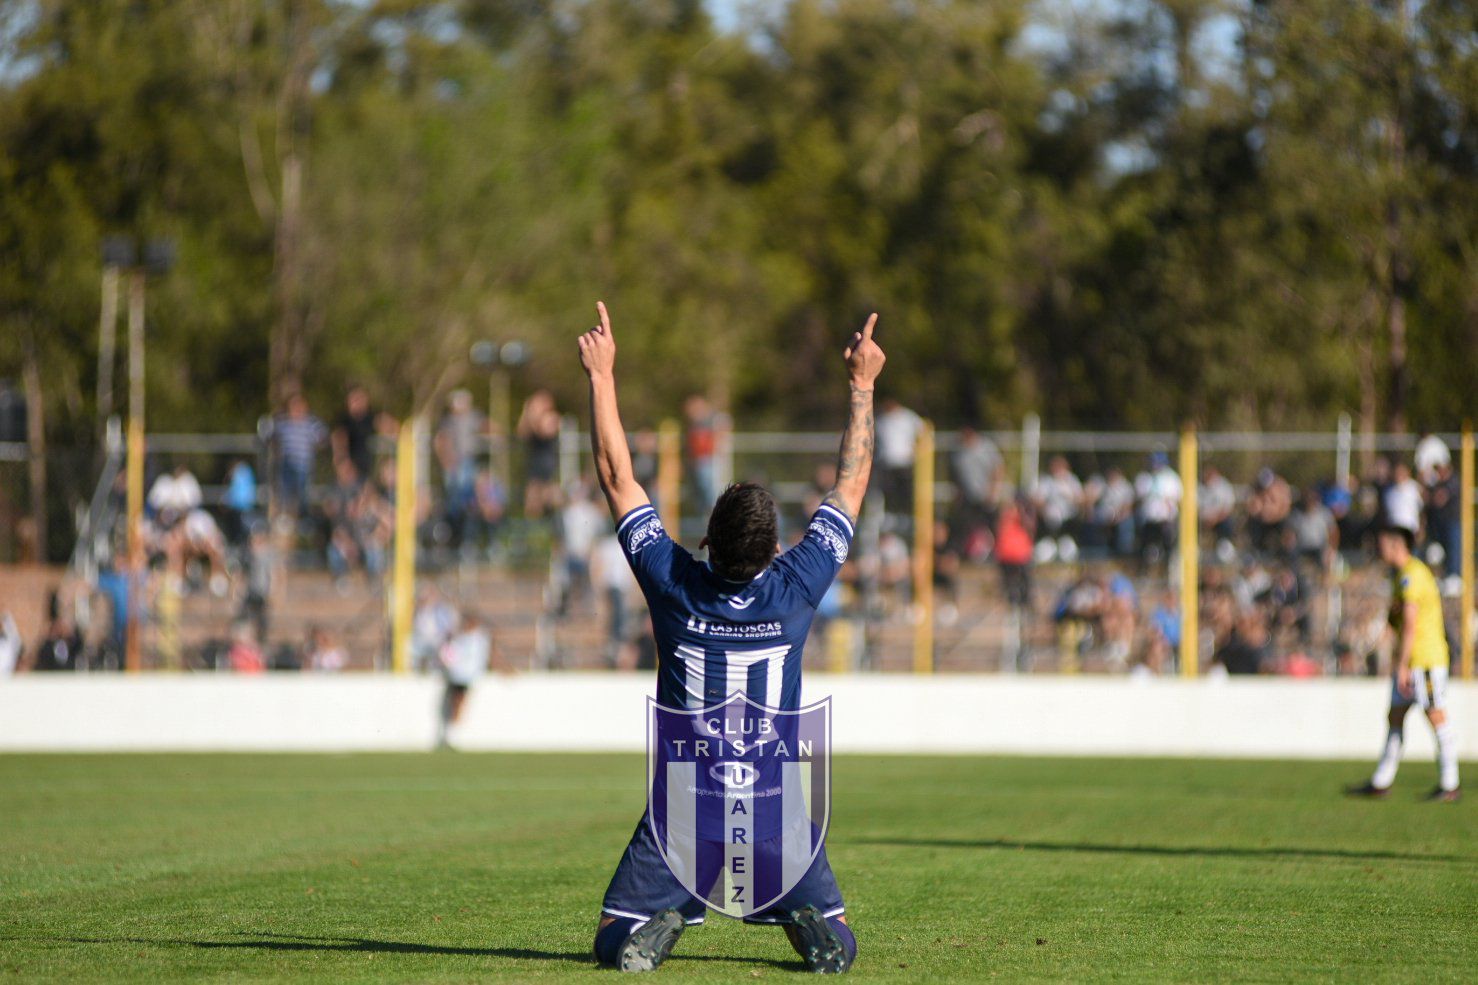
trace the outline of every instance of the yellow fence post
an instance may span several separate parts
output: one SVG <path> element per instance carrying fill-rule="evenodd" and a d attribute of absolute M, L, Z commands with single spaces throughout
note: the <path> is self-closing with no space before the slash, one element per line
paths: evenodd
<path fill-rule="evenodd" d="M 490 426 L 489 455 L 493 455 L 494 446 L 501 439 L 501 452 L 494 470 L 502 484 L 505 495 L 511 496 L 512 485 L 512 462 L 514 442 L 514 430 L 512 422 L 511 389 L 508 373 L 500 367 L 489 374 L 489 404 Z"/>
<path fill-rule="evenodd" d="M 917 438 L 915 457 L 914 486 L 914 545 L 913 570 L 915 617 L 913 668 L 916 673 L 932 673 L 934 668 L 934 612 L 933 589 L 934 557 L 934 429 L 932 423 L 925 420 Z"/>
<path fill-rule="evenodd" d="M 1460 534 L 1462 592 L 1460 602 L 1460 674 L 1464 680 L 1472 679 L 1474 672 L 1474 644 L 1473 627 L 1474 605 L 1474 522 L 1475 450 L 1472 423 L 1465 420 L 1462 429 L 1460 451 L 1460 477 L 1462 486 L 1460 494 L 1461 513 Z"/>
<path fill-rule="evenodd" d="M 131 413 L 127 428 L 126 471 L 127 556 L 127 601 L 125 649 L 125 668 L 128 673 L 138 673 L 142 668 L 141 614 L 143 605 L 144 571 L 145 563 L 142 536 L 145 437 L 143 421 Z"/>
<path fill-rule="evenodd" d="M 397 437 L 396 460 L 394 555 L 392 574 L 391 644 L 392 670 L 399 675 L 410 671 L 409 643 L 414 614 L 416 538 L 416 499 L 417 493 L 416 454 L 420 439 L 421 418 L 413 416 L 403 424 Z"/>
<path fill-rule="evenodd" d="M 674 540 L 680 540 L 681 495 L 682 479 L 681 444 L 681 430 L 678 421 L 668 419 L 660 423 L 658 438 L 658 463 L 657 484 L 660 518 L 664 527 Z"/>
<path fill-rule="evenodd" d="M 142 615 L 146 561 L 143 543 L 142 522 L 144 501 L 145 437 L 144 294 L 144 273 L 134 270 L 129 276 L 128 291 L 129 376 L 130 386 L 126 464 L 126 491 L 128 570 L 125 651 L 125 670 L 131 674 L 142 670 Z"/>
<path fill-rule="evenodd" d="M 835 674 L 845 673 L 852 669 L 852 655 L 855 643 L 854 626 L 847 618 L 839 617 L 829 621 L 826 630 L 826 651 L 828 672 Z"/>
<path fill-rule="evenodd" d="M 1180 510 L 1180 589 L 1181 629 L 1180 652 L 1181 675 L 1190 680 L 1198 675 L 1199 665 L 1199 523 L 1197 497 L 1199 468 L 1197 435 L 1194 426 L 1188 425 L 1181 430 L 1179 453 L 1179 470 L 1183 488 Z"/>

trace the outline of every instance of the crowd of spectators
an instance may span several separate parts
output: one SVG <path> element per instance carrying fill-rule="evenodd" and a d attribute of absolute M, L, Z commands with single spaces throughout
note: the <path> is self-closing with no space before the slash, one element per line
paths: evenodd
<path fill-rule="evenodd" d="M 1380 611 L 1370 598 L 1351 598 L 1359 612 L 1331 611 L 1326 592 L 1350 589 L 1350 569 L 1372 571 L 1374 534 L 1383 524 L 1408 528 L 1449 598 L 1460 593 L 1460 491 L 1449 448 L 1436 436 L 1423 436 L 1411 460 L 1398 456 L 1373 458 L 1364 477 L 1307 481 L 1301 488 L 1269 466 L 1260 467 L 1245 486 L 1236 485 L 1213 463 L 1198 478 L 1196 505 L 1202 560 L 1203 644 L 1217 673 L 1370 673 L 1378 664 Z M 1150 453 L 1132 481 L 1117 462 L 1079 477 L 1066 455 L 1052 455 L 1037 481 L 1013 489 L 1000 451 L 985 436 L 962 430 L 949 464 L 957 495 L 938 555 L 997 562 L 1003 597 L 1029 620 L 1047 607 L 1032 595 L 1032 568 L 1062 561 L 1076 574 L 1057 590 L 1048 612 L 1059 650 L 1059 666 L 1074 666 L 1090 651 L 1110 669 L 1132 664 L 1138 674 L 1156 673 L 1172 659 L 1179 639 L 1176 597 L 1155 589 L 1169 582 L 1168 561 L 1176 550 L 1184 486 L 1165 453 Z M 1379 575 L 1359 586 L 1369 597 L 1378 593 Z"/>
<path fill-rule="evenodd" d="M 1457 573 L 1459 522 L 1458 484 L 1448 450 L 1439 438 L 1427 436 L 1417 450 L 1416 467 L 1400 457 L 1376 457 L 1365 478 L 1315 480 L 1299 488 L 1270 467 L 1261 467 L 1247 485 L 1238 487 L 1214 464 L 1204 467 L 1196 491 L 1201 543 L 1223 564 L 1249 553 L 1327 568 L 1342 550 L 1352 555 L 1367 549 L 1376 526 L 1386 522 L 1413 530 L 1444 576 Z M 948 466 L 957 493 L 951 521 L 957 528 L 955 543 L 970 559 L 987 554 L 1002 508 L 1013 506 L 1033 536 L 1035 562 L 1111 559 L 1136 562 L 1142 571 L 1162 566 L 1176 547 L 1184 489 L 1181 477 L 1163 452 L 1150 453 L 1132 481 L 1122 464 L 1111 463 L 1080 478 L 1066 455 L 1051 455 L 1042 474 L 1027 486 L 1012 486 L 1000 452 L 987 436 L 963 428 Z M 890 483 L 900 483 L 903 470 L 895 469 Z"/>
<path fill-rule="evenodd" d="M 261 453 L 233 459 L 204 486 L 193 470 L 203 457 L 181 455 L 148 480 L 142 527 L 146 574 L 138 584 L 126 575 L 126 485 L 121 474 L 111 491 L 112 543 L 100 559 L 99 586 L 114 614 L 98 645 L 90 647 L 66 620 L 54 617 L 40 642 L 25 650 L 16 634 L 0 635 L 0 654 L 14 670 L 121 668 L 130 584 L 143 585 L 140 612 L 149 628 L 150 664 L 179 669 L 215 666 L 248 673 L 269 668 L 332 672 L 346 666 L 345 648 L 325 625 L 314 625 L 299 642 L 268 646 L 275 589 L 285 569 L 325 568 L 340 594 L 382 593 L 393 546 L 397 484 L 394 449 L 400 423 L 374 405 L 364 387 L 352 386 L 337 414 L 320 416 L 303 395 L 292 395 L 260 431 Z M 531 564 L 549 556 L 548 616 L 561 621 L 601 605 L 609 628 L 605 660 L 615 667 L 647 662 L 643 641 L 649 635 L 640 598 L 614 540 L 611 524 L 587 479 L 561 486 L 564 416 L 548 389 L 534 390 L 506 432 L 475 407 L 469 390 L 450 392 L 431 433 L 432 474 L 418 479 L 415 522 L 418 565 L 422 571 L 475 560 Z M 698 395 L 684 402 L 688 503 L 716 494 L 718 452 L 728 419 Z M 180 646 L 182 600 L 196 593 L 219 599 L 232 613 L 226 635 L 195 654 Z M 659 444 L 656 432 L 646 428 L 633 437 L 636 474 L 658 498 Z M 516 495 L 508 488 L 515 472 L 521 483 Z"/>
<path fill-rule="evenodd" d="M 1081 478 L 1065 455 L 1051 455 L 1039 477 L 1023 486 L 1012 485 L 1001 451 L 989 437 L 971 428 L 962 428 L 948 460 L 948 474 L 957 494 L 950 517 L 950 548 L 970 561 L 989 556 L 1004 527 L 1010 544 L 1006 563 L 1015 568 L 1027 562 L 1020 547 L 1023 532 L 1033 545 L 1029 560 L 1040 563 L 1098 558 L 1133 560 L 1145 567 L 1164 566 L 1175 546 L 1182 489 L 1181 479 L 1163 452 L 1151 453 L 1132 482 L 1121 465 L 1112 463 Z M 905 470 L 912 477 L 912 457 L 893 473 L 890 483 L 902 484 Z"/>
<path fill-rule="evenodd" d="M 397 422 L 357 386 L 347 389 L 339 412 L 321 419 L 302 395 L 291 396 L 265 430 L 262 455 L 234 460 L 205 488 L 183 459 L 151 478 L 146 497 L 145 547 L 151 562 L 144 609 L 154 624 L 157 655 L 167 667 L 188 665 L 177 644 L 180 598 L 195 591 L 229 600 L 234 617 L 217 661 L 241 671 L 286 665 L 331 672 L 346 665 L 345 646 L 319 625 L 286 654 L 268 648 L 274 587 L 284 567 L 322 566 L 341 592 L 383 592 L 395 528 Z M 1020 484 L 990 435 L 966 426 L 940 456 L 955 497 L 935 526 L 933 569 L 946 625 L 967 609 L 1015 611 L 1027 632 L 1051 626 L 1061 665 L 1089 663 L 1151 675 L 1173 664 L 1179 640 L 1175 595 L 1166 593 L 1186 489 L 1164 451 L 1133 457 L 1048 455 L 1041 473 Z M 1317 602 L 1333 576 L 1364 559 L 1372 533 L 1383 522 L 1411 528 L 1450 595 L 1458 589 L 1459 492 L 1450 451 L 1439 439 L 1425 435 L 1412 458 L 1376 458 L 1361 479 L 1292 482 L 1267 465 L 1239 485 L 1211 462 L 1196 479 L 1208 653 L 1225 672 L 1310 672 L 1323 665 L 1308 656 L 1321 646 L 1342 670 L 1367 669 L 1371 648 L 1359 632 L 1322 622 Z M 472 560 L 524 563 L 550 558 L 543 616 L 557 624 L 597 616 L 604 628 L 600 659 L 610 667 L 650 663 L 650 626 L 602 503 L 586 476 L 571 480 L 561 453 L 565 418 L 549 390 L 532 391 L 508 431 L 475 407 L 470 391 L 452 390 L 431 434 L 434 472 L 420 479 L 414 520 L 422 569 Z M 877 414 L 874 496 L 881 522 L 873 538 L 860 537 L 842 585 L 825 604 L 819 626 L 848 610 L 873 618 L 911 620 L 914 486 L 922 416 L 886 397 Z M 720 490 L 729 420 L 702 395 L 682 402 L 683 512 L 700 515 Z M 65 619 L 53 619 L 42 651 L 9 664 L 63 669 L 76 665 L 85 646 Z M 633 471 L 660 508 L 662 446 L 657 432 L 645 427 L 632 434 Z M 122 649 L 121 580 L 106 567 L 98 587 L 113 594 L 115 615 L 99 666 L 116 666 Z M 959 583 L 970 566 L 998 571 L 985 599 L 961 599 Z M 421 635 L 455 621 L 434 605 L 416 616 Z M 827 489 L 829 463 L 816 469 L 809 506 Z M 798 535 L 804 514 L 791 509 L 785 526 Z M 14 648 L 0 632 L 0 661 Z"/>

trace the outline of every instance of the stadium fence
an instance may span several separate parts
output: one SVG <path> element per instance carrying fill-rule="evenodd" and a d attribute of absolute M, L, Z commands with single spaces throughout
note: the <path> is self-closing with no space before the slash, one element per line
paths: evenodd
<path fill-rule="evenodd" d="M 1145 564 L 1084 541 L 1073 558 L 1038 550 L 1032 606 L 1006 605 L 994 566 L 965 559 L 956 573 L 936 569 L 935 520 L 951 519 L 959 492 L 950 480 L 950 457 L 960 447 L 961 433 L 923 428 L 913 477 L 916 495 L 899 510 L 871 498 L 859 525 L 856 573 L 819 627 L 807 659 L 826 670 L 1000 671 L 1124 669 L 1123 653 L 1104 654 L 1100 628 L 1053 614 L 1077 582 L 1126 574 L 1135 589 L 1141 627 L 1154 598 L 1175 611 L 1184 632 L 1162 671 L 1193 677 L 1208 665 L 1215 646 L 1200 588 L 1254 562 L 1246 551 L 1202 540 L 1192 478 L 1210 464 L 1241 485 L 1267 467 L 1302 487 L 1322 483 L 1345 487 L 1379 455 L 1410 455 L 1418 435 L 1355 435 L 1344 415 L 1332 430 L 1288 432 L 1212 431 L 1099 432 L 1047 430 L 1032 416 L 1019 428 L 980 432 L 1000 451 L 1010 485 L 1029 492 L 1053 456 L 1066 455 L 1078 476 L 1100 475 L 1116 466 L 1132 479 L 1155 452 L 1168 455 L 1184 479 L 1185 495 L 1174 552 Z M 271 606 L 283 618 L 265 647 L 291 647 L 319 622 L 337 630 L 354 666 L 405 673 L 418 666 L 411 644 L 417 597 L 431 584 L 457 604 L 481 609 L 492 622 L 512 663 L 537 668 L 592 667 L 607 661 L 593 597 L 579 598 L 572 616 L 554 521 L 522 518 L 511 481 L 526 468 L 521 447 L 497 435 L 485 439 L 479 458 L 502 482 L 508 515 L 482 544 L 457 543 L 439 514 L 442 479 L 432 449 L 431 422 L 413 419 L 376 449 L 381 461 L 393 467 L 394 531 L 383 575 L 332 586 L 322 570 L 322 535 L 304 527 L 274 528 L 276 578 Z M 166 599 L 161 620 L 161 588 L 146 581 L 128 547 L 127 530 L 142 513 L 143 479 L 182 462 L 201 478 L 206 504 L 218 510 L 230 462 L 252 464 L 266 513 L 275 514 L 272 447 L 265 421 L 256 434 L 152 434 L 132 459 L 115 424 L 94 474 L 95 488 L 77 490 L 77 541 L 69 571 L 79 620 L 95 638 L 107 635 L 106 604 L 99 612 L 98 578 L 110 569 L 135 587 L 121 663 L 133 671 L 163 665 L 159 652 L 212 648 L 219 659 L 239 610 L 234 585 L 229 599 Z M 1293 646 L 1312 654 L 1319 673 L 1350 672 L 1339 658 L 1362 646 L 1382 615 L 1383 584 L 1355 545 L 1348 544 L 1308 579 Z M 817 494 L 815 470 L 835 457 L 835 432 L 722 432 L 718 435 L 715 479 L 754 478 L 773 489 L 792 533 L 804 520 L 804 505 Z M 654 495 L 670 529 L 691 545 L 700 537 L 707 506 L 694 502 L 676 421 L 659 427 Z M 1461 589 L 1449 602 L 1463 677 L 1473 666 L 1473 441 L 1467 429 L 1439 435 L 1452 449 L 1463 480 Z M 557 443 L 560 485 L 573 489 L 589 472 L 587 436 L 567 417 Z M 12 486 L 26 449 L 0 447 L 0 472 Z M 326 462 L 321 462 L 314 496 L 325 490 Z"/>

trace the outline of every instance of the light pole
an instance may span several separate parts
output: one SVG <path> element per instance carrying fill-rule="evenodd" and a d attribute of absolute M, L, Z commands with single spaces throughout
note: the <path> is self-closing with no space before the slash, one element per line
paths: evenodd
<path fill-rule="evenodd" d="M 129 261 L 115 265 L 128 273 L 129 410 L 128 415 L 126 465 L 128 570 L 129 574 L 125 653 L 125 669 L 133 674 L 142 669 L 139 617 L 146 560 L 142 537 L 145 436 L 144 419 L 145 350 L 144 345 L 146 276 L 164 274 L 173 265 L 174 247 L 170 240 L 153 240 L 144 247 L 142 263 L 136 262 L 133 240 L 119 236 L 115 245 L 114 259 Z M 111 403 L 111 382 L 108 397 Z"/>
<path fill-rule="evenodd" d="M 498 470 L 505 494 L 511 496 L 511 470 L 512 444 L 510 372 L 526 364 L 529 358 L 529 347 L 519 339 L 500 344 L 491 340 L 480 340 L 472 345 L 468 357 L 473 364 L 489 373 L 488 419 L 491 431 L 504 435 L 504 446 Z"/>
<path fill-rule="evenodd" d="M 104 239 L 101 246 L 103 266 L 97 387 L 96 400 L 100 434 L 106 433 L 107 423 L 113 412 L 113 394 L 120 271 L 133 266 L 135 262 L 135 251 L 133 242 L 129 237 L 111 236 Z"/>

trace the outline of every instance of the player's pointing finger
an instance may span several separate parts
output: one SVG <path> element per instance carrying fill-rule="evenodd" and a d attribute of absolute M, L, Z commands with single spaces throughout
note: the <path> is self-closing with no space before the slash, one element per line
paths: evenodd
<path fill-rule="evenodd" d="M 596 306 L 599 314 L 601 328 L 607 336 L 613 337 L 609 315 L 606 307 L 602 301 L 598 301 Z"/>
<path fill-rule="evenodd" d="M 876 311 L 869 316 L 861 334 L 863 341 L 867 341 L 872 339 L 874 327 L 878 317 Z"/>

